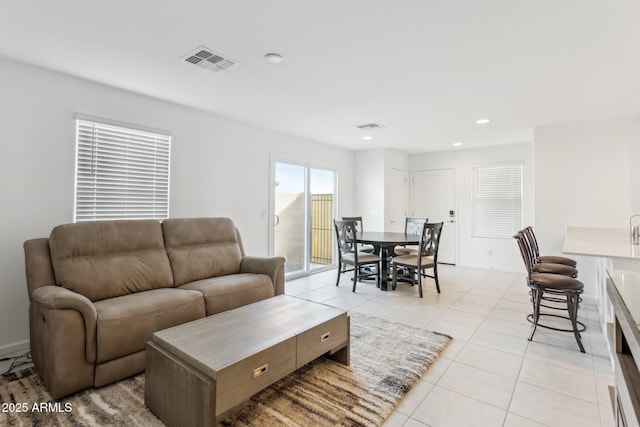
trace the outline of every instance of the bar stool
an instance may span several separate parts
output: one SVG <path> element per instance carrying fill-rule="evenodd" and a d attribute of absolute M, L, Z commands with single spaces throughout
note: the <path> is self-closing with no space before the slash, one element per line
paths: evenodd
<path fill-rule="evenodd" d="M 522 237 L 527 250 L 528 256 L 531 261 L 532 273 L 543 273 L 556 274 L 573 278 L 577 278 L 578 272 L 575 261 L 565 257 L 547 256 L 543 257 L 539 256 L 537 242 L 533 233 L 533 229 L 530 226 L 518 232 Z"/>
<path fill-rule="evenodd" d="M 533 306 L 533 313 L 527 316 L 527 320 L 532 324 L 528 339 L 531 341 L 538 326 L 548 329 L 564 332 L 572 332 L 581 352 L 585 352 L 580 333 L 586 330 L 585 324 L 577 320 L 578 311 L 581 300 L 580 296 L 583 292 L 584 284 L 580 281 L 568 275 L 538 272 L 533 267 L 544 263 L 538 263 L 533 249 L 529 243 L 523 229 L 513 236 L 518 242 L 521 254 L 527 270 L 527 283 L 530 290 L 531 299 Z M 571 324 L 571 329 L 554 327 L 540 323 L 541 316 L 560 318 L 569 320 Z M 540 312 L 542 307 L 554 310 L 566 311 L 567 315 Z"/>
<path fill-rule="evenodd" d="M 541 256 L 539 253 L 539 249 L 533 228 L 530 225 L 520 231 L 523 232 L 529 243 L 534 252 L 536 262 L 541 263 L 551 263 L 558 264 L 567 265 L 574 268 L 577 266 L 577 262 L 573 259 L 567 257 L 559 256 Z"/>
<path fill-rule="evenodd" d="M 533 271 L 535 273 L 543 273 L 554 274 L 571 277 L 572 278 L 577 278 L 578 272 L 576 268 L 566 265 L 549 262 L 538 262 L 532 265 Z"/>

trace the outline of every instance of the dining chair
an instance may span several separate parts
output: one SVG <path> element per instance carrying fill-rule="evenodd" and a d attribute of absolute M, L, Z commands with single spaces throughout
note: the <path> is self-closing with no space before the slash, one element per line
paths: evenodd
<path fill-rule="evenodd" d="M 523 229 L 513 236 L 517 241 L 527 272 L 527 284 L 530 289 L 531 300 L 533 308 L 533 313 L 527 315 L 527 320 L 532 324 L 528 338 L 531 342 L 538 326 L 556 331 L 573 333 L 581 353 L 585 352 L 580 333 L 586 330 L 585 324 L 577 320 L 579 306 L 584 287 L 582 282 L 570 276 L 559 274 L 537 272 L 534 266 L 539 264 L 533 247 L 525 234 Z M 571 328 L 561 328 L 539 322 L 541 317 L 550 317 L 570 320 Z M 542 312 L 542 309 L 555 310 L 552 312 Z M 566 312 L 566 315 L 556 314 L 557 311 Z"/>
<path fill-rule="evenodd" d="M 422 231 L 423 225 L 428 222 L 428 218 L 416 218 L 407 217 L 405 220 L 404 233 L 419 236 Z M 403 255 L 416 254 L 419 249 L 419 245 L 404 245 L 400 246 L 395 246 L 394 251 L 395 255 Z"/>
<path fill-rule="evenodd" d="M 334 220 L 334 226 L 336 235 L 338 250 L 338 269 L 336 286 L 339 285 L 341 274 L 348 272 L 353 271 L 353 287 L 352 292 L 355 292 L 357 283 L 361 278 L 370 277 L 375 274 L 376 278 L 376 285 L 380 287 L 380 258 L 376 255 L 369 253 L 361 252 L 357 250 L 358 246 L 355 240 L 355 234 L 357 230 L 356 222 L 352 220 Z M 375 273 L 367 271 L 361 268 L 367 266 L 375 266 Z M 351 265 L 352 269 L 347 268 Z"/>
<path fill-rule="evenodd" d="M 354 221 L 356 224 L 356 232 L 360 232 L 364 231 L 363 226 L 363 221 L 361 216 L 357 216 L 347 217 L 343 216 L 341 220 L 348 221 Z M 361 252 L 373 253 L 375 250 L 374 246 L 369 244 L 364 244 L 358 243 L 358 250 Z"/>
<path fill-rule="evenodd" d="M 437 292 L 440 293 L 437 265 L 438 249 L 443 225 L 443 221 L 439 223 L 424 223 L 421 230 L 419 248 L 416 254 L 401 255 L 392 259 L 392 272 L 393 280 L 392 289 L 396 289 L 398 274 L 398 267 L 409 270 L 411 275 L 416 274 L 420 298 L 423 298 L 422 278 L 425 277 L 433 278 L 435 281 Z M 427 269 L 433 269 L 433 275 L 425 274 Z M 417 281 L 412 280 L 412 285 Z"/>

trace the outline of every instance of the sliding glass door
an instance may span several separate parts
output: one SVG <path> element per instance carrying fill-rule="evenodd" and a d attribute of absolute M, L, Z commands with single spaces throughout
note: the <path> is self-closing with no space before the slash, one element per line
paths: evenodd
<path fill-rule="evenodd" d="M 274 162 L 272 205 L 273 220 L 271 233 L 272 254 L 286 257 L 286 272 L 288 276 L 302 275 L 314 270 L 326 268 L 334 264 L 333 226 L 332 222 L 336 208 L 335 203 L 335 170 L 314 168 L 292 163 Z"/>

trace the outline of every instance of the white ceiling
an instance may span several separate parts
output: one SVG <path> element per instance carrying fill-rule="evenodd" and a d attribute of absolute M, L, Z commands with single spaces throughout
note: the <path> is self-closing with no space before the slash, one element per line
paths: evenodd
<path fill-rule="evenodd" d="M 534 127 L 572 121 L 640 114 L 640 0 L 226 0 L 94 0 L 0 0 L 0 55 L 223 115 L 278 131 L 353 149 L 390 147 L 411 153 L 453 149 L 452 142 L 463 142 L 463 148 L 532 141 Z M 178 60 L 201 45 L 239 61 L 238 67 L 214 74 Z M 373 141 L 362 141 L 363 132 L 354 126 L 374 121 L 386 127 L 372 132 Z M 269 52 L 278 52 L 285 58 L 281 64 L 267 63 L 262 57 Z M 476 125 L 475 119 L 490 117 L 489 125 Z"/>

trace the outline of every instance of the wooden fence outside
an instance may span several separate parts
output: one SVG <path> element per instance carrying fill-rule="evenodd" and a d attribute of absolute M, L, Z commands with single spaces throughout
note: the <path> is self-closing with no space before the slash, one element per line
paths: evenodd
<path fill-rule="evenodd" d="M 332 264 L 333 260 L 333 217 L 334 213 L 333 200 L 333 194 L 313 194 L 311 203 L 312 207 L 311 212 L 312 229 L 311 238 L 311 263 Z"/>

